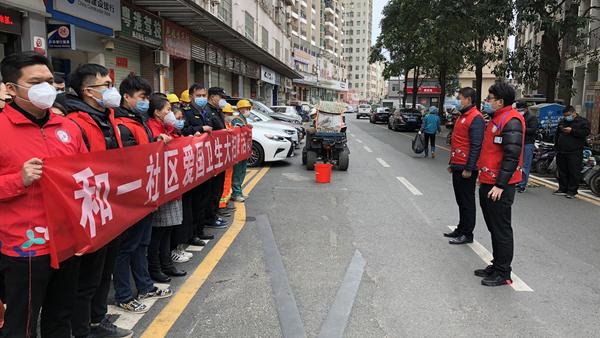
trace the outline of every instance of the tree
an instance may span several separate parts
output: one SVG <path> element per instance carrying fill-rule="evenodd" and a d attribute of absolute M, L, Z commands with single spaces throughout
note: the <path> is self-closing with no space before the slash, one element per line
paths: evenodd
<path fill-rule="evenodd" d="M 517 79 L 523 79 L 525 84 L 538 87 L 545 95 L 547 102 L 555 102 L 557 83 L 558 81 L 559 97 L 568 103 L 571 97 L 572 77 L 566 70 L 566 60 L 573 58 L 590 58 L 594 60 L 597 56 L 588 43 L 588 38 L 596 35 L 597 31 L 588 29 L 590 23 L 599 19 L 592 16 L 592 10 L 600 8 L 596 6 L 590 6 L 583 11 L 579 10 L 584 0 L 515 0 L 515 6 L 518 13 L 518 28 L 522 30 L 530 26 L 533 27 L 534 37 L 541 33 L 541 41 L 534 40 L 534 46 L 519 46 L 514 54 L 511 70 Z M 535 55 L 527 52 L 526 49 L 540 50 L 539 54 Z M 529 61 L 529 65 L 522 65 L 522 63 Z M 539 81 L 534 81 L 537 75 Z M 531 69 L 532 65 L 538 69 Z"/>

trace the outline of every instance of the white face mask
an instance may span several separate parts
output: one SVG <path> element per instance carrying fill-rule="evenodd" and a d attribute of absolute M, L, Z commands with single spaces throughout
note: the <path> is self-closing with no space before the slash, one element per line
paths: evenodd
<path fill-rule="evenodd" d="M 28 88 L 28 94 L 29 100 L 22 98 L 21 99 L 31 102 L 34 106 L 40 109 L 47 109 L 52 107 L 57 95 L 57 91 L 53 86 L 46 82 L 43 82 L 38 84 L 27 87 L 16 84 L 13 85 L 23 88 Z"/>
<path fill-rule="evenodd" d="M 102 94 L 102 99 L 94 98 L 101 107 L 108 108 L 114 108 L 119 106 L 121 101 L 121 96 L 116 87 L 111 88 L 100 91 L 92 88 L 94 90 Z"/>
<path fill-rule="evenodd" d="M 169 111 L 165 117 L 164 116 L 163 122 L 165 126 L 169 126 L 173 127 L 176 125 L 177 121 L 177 120 L 173 112 L 171 111 Z"/>
<path fill-rule="evenodd" d="M 226 104 L 227 106 L 227 101 L 224 99 L 220 99 L 219 103 L 218 103 L 220 108 L 222 109 L 225 108 Z"/>

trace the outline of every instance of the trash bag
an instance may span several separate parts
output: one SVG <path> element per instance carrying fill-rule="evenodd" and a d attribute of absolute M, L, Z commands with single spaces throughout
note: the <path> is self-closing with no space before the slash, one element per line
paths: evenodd
<path fill-rule="evenodd" d="M 415 136 L 415 137 L 412 142 L 412 149 L 416 154 L 420 154 L 424 152 L 425 148 L 424 141 L 424 135 L 421 133 L 417 133 Z"/>

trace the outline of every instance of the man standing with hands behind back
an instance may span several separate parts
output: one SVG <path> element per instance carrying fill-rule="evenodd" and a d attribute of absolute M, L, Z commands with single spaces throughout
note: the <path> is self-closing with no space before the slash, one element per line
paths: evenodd
<path fill-rule="evenodd" d="M 488 123 L 483 140 L 482 151 L 478 164 L 480 172 L 480 187 L 479 194 L 480 204 L 488 230 L 491 234 L 493 253 L 492 265 L 474 272 L 476 276 L 483 277 L 482 284 L 486 286 L 498 286 L 512 283 L 511 276 L 511 265 L 514 249 L 513 234 L 511 222 L 512 210 L 517 183 L 521 182 L 522 176 L 522 151 L 524 142 L 525 124 L 523 117 L 512 105 L 515 101 L 516 92 L 508 83 L 496 83 L 490 87 L 487 101 L 491 106 L 493 113 L 492 120 Z"/>
<path fill-rule="evenodd" d="M 459 209 L 459 223 L 455 230 L 443 236 L 451 238 L 449 244 L 464 244 L 473 242 L 473 232 L 476 222 L 475 188 L 478 175 L 477 164 L 481 150 L 485 127 L 483 115 L 473 103 L 478 93 L 472 88 L 466 87 L 459 90 L 460 109 L 461 115 L 456 122 L 452 136 L 451 149 L 451 155 L 448 170 L 452 175 L 452 180 L 455 196 Z"/>

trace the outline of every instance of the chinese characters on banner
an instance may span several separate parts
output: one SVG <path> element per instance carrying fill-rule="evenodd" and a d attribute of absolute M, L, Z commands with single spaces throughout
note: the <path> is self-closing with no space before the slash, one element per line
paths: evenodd
<path fill-rule="evenodd" d="M 179 198 L 182 194 L 250 156 L 252 147 L 252 135 L 251 126 L 214 132 L 197 137 L 180 137 L 165 145 L 163 142 L 108 151 L 44 159 L 44 173 L 41 184 L 47 217 L 52 263 L 56 267 L 58 263 L 78 253 L 92 252 L 101 248 L 138 221 L 168 201 Z"/>
<path fill-rule="evenodd" d="M 166 52 L 173 56 L 189 60 L 191 57 L 191 41 L 190 36 L 190 32 L 181 27 L 168 21 L 165 21 L 164 28 L 164 48 Z"/>

